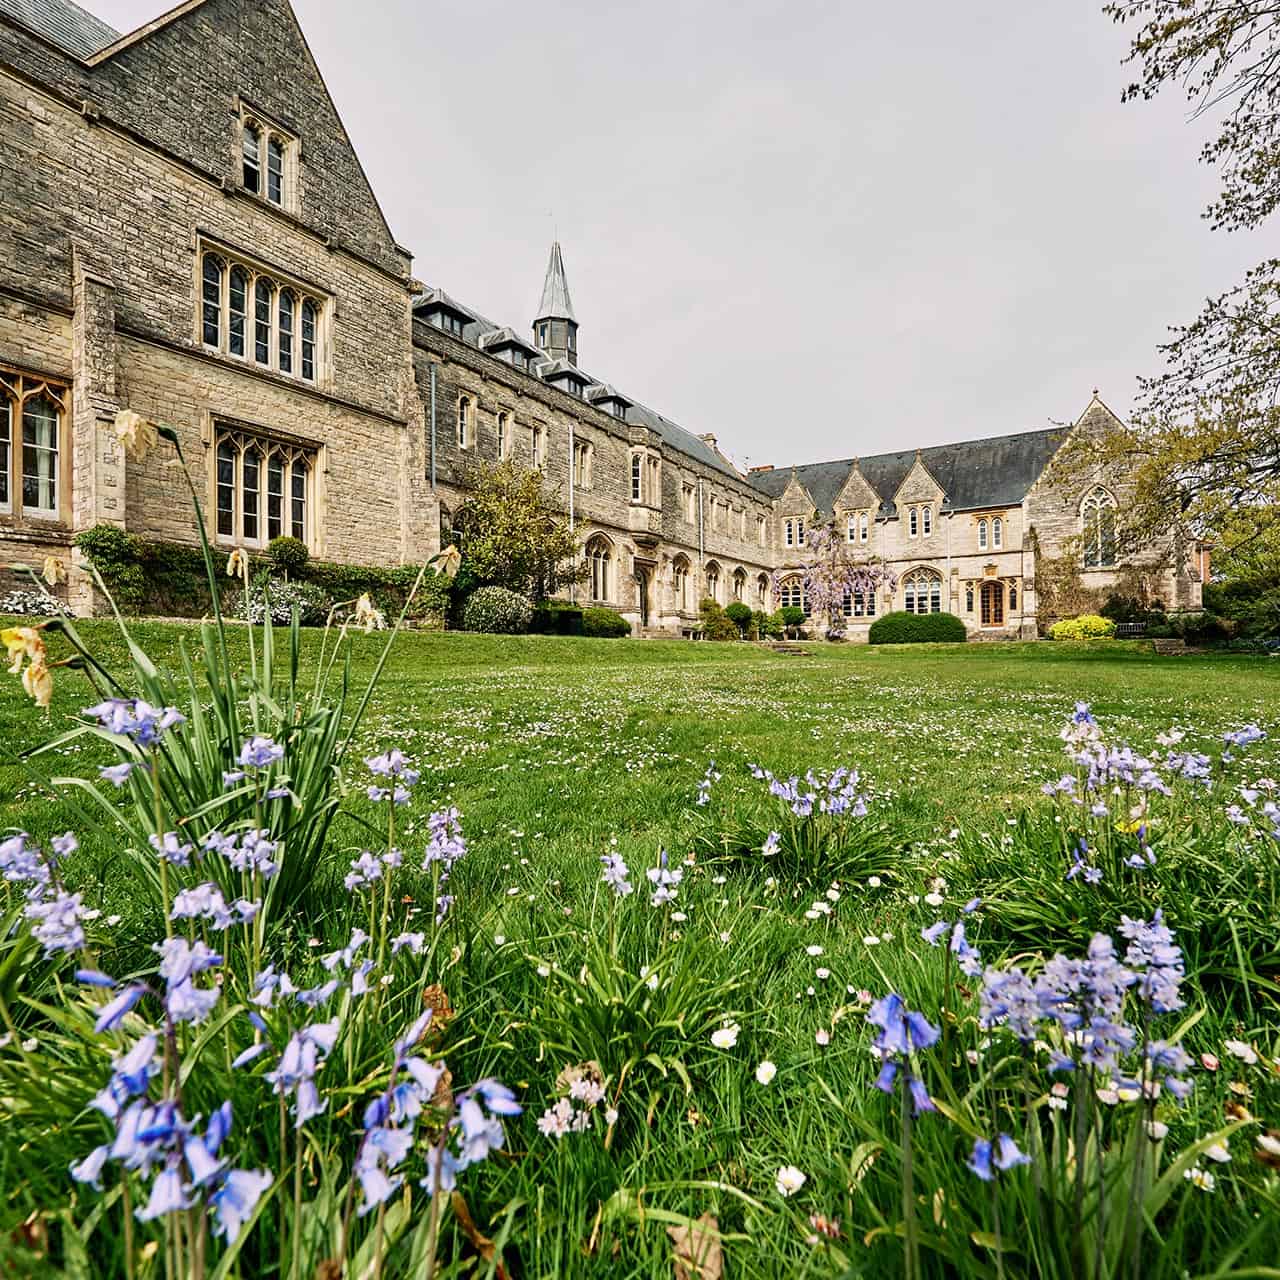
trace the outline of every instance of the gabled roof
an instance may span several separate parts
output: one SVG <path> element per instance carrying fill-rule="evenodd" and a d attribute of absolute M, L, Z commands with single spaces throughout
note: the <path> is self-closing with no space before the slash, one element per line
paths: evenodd
<path fill-rule="evenodd" d="M 552 247 L 538 310 L 534 321 L 545 319 L 565 319 L 576 322 L 565 274 L 560 244 L 557 240 Z"/>
<path fill-rule="evenodd" d="M 450 313 L 465 321 L 477 319 L 472 312 L 453 299 L 442 290 L 436 288 L 415 297 L 414 302 L 414 309 L 421 309 L 425 311 L 442 310 Z"/>
<path fill-rule="evenodd" d="M 569 380 L 580 382 L 584 387 L 592 385 L 596 380 L 575 365 L 564 359 L 556 359 L 538 365 L 536 372 L 545 381 L 551 382 Z"/>
<path fill-rule="evenodd" d="M 654 432 L 664 443 L 694 461 L 740 481 L 744 478 L 719 452 L 698 436 L 628 396 L 624 396 L 629 406 L 627 417 L 627 425 L 644 427 Z M 485 351 L 488 345 L 481 340 L 504 327 L 481 315 L 472 308 L 463 307 L 464 312 L 477 318 L 465 324 L 460 340 L 475 349 Z M 429 290 L 416 296 L 413 305 L 415 312 L 423 308 L 436 291 Z M 587 383 L 606 385 L 603 380 L 587 374 L 578 366 L 567 366 L 576 370 Z"/>
<path fill-rule="evenodd" d="M 119 39 L 120 33 L 70 0 L 0 0 L 0 11 L 74 57 L 84 60 Z"/>
<path fill-rule="evenodd" d="M 959 510 L 1012 505 L 1020 503 L 1066 436 L 1066 428 L 1050 428 L 920 449 L 921 460 L 943 488 L 946 508 Z M 881 515 L 895 515 L 892 500 L 916 460 L 916 449 L 857 459 L 863 476 L 881 498 Z M 854 465 L 854 458 L 796 466 L 793 472 L 810 493 L 820 513 L 829 515 Z M 782 496 L 793 469 L 783 468 L 748 475 L 750 483 L 772 499 Z"/>

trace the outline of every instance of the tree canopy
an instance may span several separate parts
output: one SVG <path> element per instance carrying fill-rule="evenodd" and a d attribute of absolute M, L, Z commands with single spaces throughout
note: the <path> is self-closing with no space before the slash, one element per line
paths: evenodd
<path fill-rule="evenodd" d="M 566 514 L 550 503 L 539 472 L 519 469 L 508 460 L 496 465 L 477 465 L 466 479 L 470 492 L 453 516 L 453 530 L 464 560 L 459 576 L 468 587 L 497 584 L 538 600 L 581 576 L 576 540 Z"/>
<path fill-rule="evenodd" d="M 1271 258 L 1252 269 L 1241 283 L 1208 301 L 1193 322 L 1171 329 L 1169 341 L 1160 347 L 1165 369 L 1139 381 L 1139 399 L 1131 422 L 1101 440 L 1076 443 L 1096 463 L 1122 465 L 1135 484 L 1127 532 L 1139 538 L 1177 526 L 1217 538 L 1228 550 L 1271 535 L 1280 525 L 1280 259 Z M 1222 190 L 1204 213 L 1215 228 L 1230 231 L 1260 226 L 1280 205 L 1280 3 L 1263 0 L 1116 0 L 1103 10 L 1118 23 L 1135 25 L 1127 62 L 1138 67 L 1138 78 L 1124 90 L 1124 99 L 1149 99 L 1166 90 L 1184 93 L 1197 116 L 1219 115 L 1217 134 L 1202 148 L 1201 161 L 1218 169 Z"/>

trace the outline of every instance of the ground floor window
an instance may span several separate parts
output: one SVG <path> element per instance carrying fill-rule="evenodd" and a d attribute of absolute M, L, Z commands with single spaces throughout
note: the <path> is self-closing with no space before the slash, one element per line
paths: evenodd
<path fill-rule="evenodd" d="M 942 611 L 941 589 L 942 583 L 940 575 L 925 569 L 918 569 L 906 575 L 904 579 L 904 607 L 907 612 L 915 614 L 937 613 Z"/>
<path fill-rule="evenodd" d="M 680 559 L 673 564 L 673 595 L 676 609 L 682 612 L 690 611 L 691 605 L 689 590 L 689 580 L 690 566 L 686 560 Z"/>
<path fill-rule="evenodd" d="M 610 546 L 604 538 L 597 536 L 587 543 L 585 551 L 589 572 L 591 600 L 606 601 L 612 599 L 612 583 L 613 561 Z"/>
<path fill-rule="evenodd" d="M 35 376 L 0 368 L 0 513 L 21 514 L 47 520 L 60 518 L 62 499 L 62 472 L 66 415 L 69 401 L 66 387 Z"/>
<path fill-rule="evenodd" d="M 842 607 L 843 615 L 847 618 L 874 617 L 876 613 L 876 601 L 874 592 L 860 592 L 846 589 L 843 596 Z"/>
<path fill-rule="evenodd" d="M 800 607 L 807 617 L 810 611 L 808 596 L 804 588 L 802 579 L 798 577 L 793 577 L 781 582 L 779 589 L 779 608 Z"/>
<path fill-rule="evenodd" d="M 309 545 L 313 542 L 315 450 L 236 430 L 222 429 L 216 435 L 216 530 L 219 541 L 260 547 L 279 537 L 289 535 Z"/>

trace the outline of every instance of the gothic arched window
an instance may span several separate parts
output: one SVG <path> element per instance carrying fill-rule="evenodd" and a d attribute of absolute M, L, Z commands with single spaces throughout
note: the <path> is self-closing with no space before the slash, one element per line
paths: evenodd
<path fill-rule="evenodd" d="M 1085 497 L 1081 505 L 1081 520 L 1085 568 L 1112 568 L 1116 562 L 1116 502 L 1114 496 L 1098 485 Z"/>
<path fill-rule="evenodd" d="M 612 596 L 613 559 L 610 543 L 602 536 L 598 535 L 588 540 L 585 553 L 589 568 L 591 599 L 601 601 L 611 600 Z"/>
<path fill-rule="evenodd" d="M 940 575 L 933 570 L 921 568 L 908 573 L 904 578 L 904 607 L 907 612 L 916 614 L 937 613 L 942 612 L 941 595 L 942 580 Z"/>

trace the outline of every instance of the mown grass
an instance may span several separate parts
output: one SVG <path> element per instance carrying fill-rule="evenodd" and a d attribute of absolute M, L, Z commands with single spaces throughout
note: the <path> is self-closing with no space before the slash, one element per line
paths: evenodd
<path fill-rule="evenodd" d="M 1146 746 L 1171 726 L 1186 731 L 1185 749 L 1218 749 L 1224 731 L 1255 720 L 1272 734 L 1249 761 L 1254 777 L 1278 774 L 1280 662 L 1231 655 L 1161 658 L 1128 644 L 869 647 L 814 646 L 805 657 L 780 657 L 753 646 L 407 634 L 399 640 L 361 732 L 362 754 L 399 745 L 424 771 L 401 841 L 411 856 L 421 848 L 426 813 L 448 802 L 461 809 L 470 850 L 455 875 L 450 955 L 438 975 L 458 1011 L 447 1050 L 457 1080 L 496 1074 L 521 1092 L 529 1114 L 511 1127 L 510 1154 L 478 1168 L 465 1187 L 475 1217 L 520 1276 L 669 1276 L 668 1222 L 711 1212 L 725 1235 L 726 1275 L 894 1275 L 899 1267 L 896 1112 L 870 1085 L 876 1071 L 857 993 L 893 990 L 936 1017 L 943 962 L 918 933 L 970 893 L 998 891 L 985 877 L 979 835 L 1006 849 L 1010 826 L 1048 807 L 1037 787 L 1063 770 L 1059 730 L 1077 700 L 1088 701 L 1110 740 Z M 608 928 L 620 967 L 632 976 L 664 955 L 699 977 L 680 1031 L 668 1038 L 684 1074 L 641 1066 L 622 1083 L 618 1135 L 606 1151 L 598 1131 L 549 1141 L 533 1126 L 570 1054 L 555 1047 L 564 999 Z M 859 771 L 875 825 L 891 845 L 891 872 L 875 885 L 818 862 L 805 877 L 772 876 L 768 866 L 702 855 L 686 872 L 677 921 L 648 907 L 642 876 L 665 848 L 674 864 L 709 844 L 758 790 L 749 763 L 785 776 L 845 764 Z M 75 874 L 120 922 L 121 950 L 156 935 L 109 835 L 85 829 L 81 815 L 40 781 L 40 769 L 88 775 L 109 758 L 76 746 L 55 763 L 17 759 L 61 728 L 88 697 L 78 675 L 60 670 L 49 720 L 34 711 L 11 679 L 0 686 L 4 824 L 43 839 L 72 827 L 82 834 Z M 1213 1198 L 1182 1186 L 1160 1222 L 1161 1254 L 1143 1274 L 1177 1276 L 1272 1262 L 1280 1251 L 1275 1178 L 1260 1187 L 1245 1135 Z M 991 1227 L 985 1194 L 963 1166 L 966 1138 L 939 1116 L 925 1117 L 917 1166 L 929 1274 L 995 1275 L 993 1253 L 973 1241 Z M 340 887 L 349 858 L 370 841 L 363 775 L 342 780 L 349 796 L 296 933 L 335 946 L 363 916 Z M 1233 1035 L 1280 1055 L 1276 1001 L 1261 987 L 1246 1001 L 1216 994 L 1187 1047 L 1216 1055 Z M 41 1157 L 46 1179 L 5 1178 L 4 1227 L 58 1195 L 60 1169 L 82 1154 L 63 1134 Z M 1199 1079 L 1192 1103 L 1171 1123 L 1171 1150 L 1221 1127 L 1235 1076 L 1228 1070 Z M 1264 1067 L 1240 1081 L 1261 1121 L 1280 1126 L 1280 1073 Z M 638 893 L 613 907 L 601 887 L 599 856 L 614 849 L 631 866 Z M 134 634 L 155 659 L 170 659 L 189 628 L 143 623 Z M 975 926 L 988 963 L 1027 948 L 1028 940 Z M 1009 1274 L 1038 1274 L 1045 1265 L 1027 1240 L 1011 1240 L 1004 1263 Z M 109 664 L 124 665 L 124 649 L 111 625 L 82 627 Z M 622 1016 L 597 1058 L 652 1036 Z M 835 1249 L 810 1244 L 809 1213 L 840 1219 Z M 783 1163 L 807 1172 L 802 1193 L 782 1200 L 772 1184 Z M 733 1051 L 713 1049 L 708 1034 L 726 1016 L 742 1025 Z M 356 637 L 357 679 L 373 665 L 378 638 Z M 4 1135 L 6 1168 L 30 1169 L 17 1149 L 29 1135 Z M 710 760 L 721 774 L 704 809 L 694 799 Z M 403 912 L 425 896 L 421 877 L 405 871 Z M 935 876 L 947 879 L 943 910 L 920 901 Z M 460 1269 L 475 1254 L 454 1228 L 448 1243 Z M 772 1085 L 756 1084 L 754 1067 L 766 1057 L 779 1067 Z M 815 897 L 833 902 L 830 916 L 808 921 L 803 913 Z M 1051 833 L 1025 857 L 1053 859 Z M 1051 897 L 1062 867 L 1040 877 Z"/>

